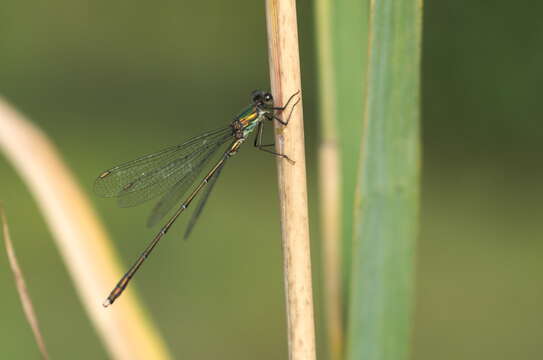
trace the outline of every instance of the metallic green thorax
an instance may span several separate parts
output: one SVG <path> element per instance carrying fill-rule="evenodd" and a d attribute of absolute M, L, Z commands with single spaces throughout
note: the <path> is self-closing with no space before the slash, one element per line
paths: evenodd
<path fill-rule="evenodd" d="M 266 119 L 268 114 L 272 114 L 272 110 L 253 104 L 251 104 L 244 109 L 235 119 L 234 121 L 241 129 L 242 134 L 243 138 L 248 137 L 257 127 L 259 123 Z"/>

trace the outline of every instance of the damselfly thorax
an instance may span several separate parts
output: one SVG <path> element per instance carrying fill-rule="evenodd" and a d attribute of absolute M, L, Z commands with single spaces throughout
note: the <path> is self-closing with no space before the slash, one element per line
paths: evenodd
<path fill-rule="evenodd" d="M 269 94 L 263 94 L 259 92 L 253 92 L 253 103 L 243 110 L 234 120 L 231 125 L 234 131 L 234 136 L 238 139 L 245 139 L 265 120 L 273 120 L 274 113 L 273 106 L 273 97 Z"/>

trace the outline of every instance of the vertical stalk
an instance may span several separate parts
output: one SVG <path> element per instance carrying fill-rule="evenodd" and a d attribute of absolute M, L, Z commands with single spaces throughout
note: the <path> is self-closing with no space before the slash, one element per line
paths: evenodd
<path fill-rule="evenodd" d="M 343 322 L 349 317 L 347 305 L 350 291 L 352 264 L 353 213 L 355 193 L 360 153 L 360 146 L 363 130 L 362 121 L 364 114 L 364 105 L 363 101 L 366 88 L 366 76 L 368 57 L 368 12 L 370 0 L 345 0 L 343 1 L 332 1 L 333 53 L 334 76 L 336 111 L 338 136 L 341 156 L 341 215 L 341 271 L 342 281 L 341 286 L 344 316 Z"/>
<path fill-rule="evenodd" d="M 276 123 L 275 139 L 277 152 L 286 154 L 295 161 L 294 165 L 282 158 L 278 158 L 278 173 L 284 264 L 284 277 L 286 296 L 289 354 L 290 360 L 315 360 L 315 348 L 310 250 L 308 218 L 302 104 L 301 100 L 295 107 L 287 127 Z M 277 106 L 283 105 L 291 95 L 301 90 L 301 84 L 295 0 L 266 0 L 266 8 L 271 88 Z"/>
<path fill-rule="evenodd" d="M 335 360 L 341 359 L 343 342 L 342 313 L 341 309 L 342 299 L 340 266 L 341 262 L 340 237 L 340 182 L 341 182 L 337 133 L 336 124 L 336 98 L 334 68 L 332 40 L 332 21 L 334 14 L 331 0 L 317 0 L 315 4 L 316 18 L 316 32 L 318 56 L 320 118 L 321 128 L 319 153 L 320 217 L 322 244 L 325 313 L 330 359 Z"/>

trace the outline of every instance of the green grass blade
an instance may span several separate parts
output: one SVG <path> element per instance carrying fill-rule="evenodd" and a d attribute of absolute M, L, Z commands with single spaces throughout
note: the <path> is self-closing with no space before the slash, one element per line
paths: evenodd
<path fill-rule="evenodd" d="M 342 260 L 342 288 L 344 304 L 349 297 L 353 219 L 353 209 L 362 129 L 363 106 L 362 102 L 365 92 L 368 48 L 367 44 L 368 34 L 368 18 L 369 0 L 356 1 L 350 0 L 343 1 L 333 1 L 333 16 L 332 37 L 334 53 L 333 61 L 334 67 L 336 98 L 336 114 L 339 145 L 339 149 L 341 156 L 341 193 L 342 204 L 341 208 L 342 220 L 341 228 L 342 246 L 341 256 Z"/>
<path fill-rule="evenodd" d="M 354 360 L 400 360 L 408 358 L 410 321 L 412 306 L 415 238 L 417 234 L 419 183 L 419 101 L 422 3 L 417 0 L 372 0 L 370 9 L 369 58 L 365 107 L 364 126 L 357 192 L 355 200 L 351 293 L 349 313 L 347 358 Z"/>

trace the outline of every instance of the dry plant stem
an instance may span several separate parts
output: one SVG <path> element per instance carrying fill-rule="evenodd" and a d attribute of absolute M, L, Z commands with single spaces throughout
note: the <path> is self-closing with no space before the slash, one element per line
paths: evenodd
<path fill-rule="evenodd" d="M 338 150 L 336 143 L 320 143 L 319 160 L 320 183 L 319 185 L 322 239 L 323 243 L 322 249 L 325 311 L 330 358 L 334 360 L 342 359 L 343 339 L 341 302 L 340 252 L 339 244 L 340 236 L 339 216 L 340 210 L 340 197 L 339 193 L 340 179 Z"/>
<path fill-rule="evenodd" d="M 285 154 L 295 161 L 294 165 L 282 158 L 278 158 L 278 171 L 283 248 L 288 332 L 289 360 L 315 360 L 315 342 L 311 274 L 310 248 L 308 218 L 302 103 L 301 100 L 295 107 L 287 127 L 275 122 L 276 130 L 275 142 L 277 152 Z M 266 7 L 271 87 L 277 106 L 284 105 L 289 97 L 301 89 L 296 13 L 295 0 L 266 0 Z"/>
<path fill-rule="evenodd" d="M 53 145 L 41 131 L 0 98 L 0 148 L 17 170 L 31 191 L 39 206 L 51 231 L 80 298 L 86 310 L 104 343 L 111 357 L 117 359 L 168 359 L 169 355 L 155 328 L 148 322 L 133 294 L 128 290 L 118 306 L 108 311 L 101 306 L 103 299 L 122 272 L 109 241 L 91 206 Z"/>
<path fill-rule="evenodd" d="M 41 355 L 43 359 L 49 359 L 49 356 L 39 326 L 38 320 L 33 308 L 33 305 L 27 289 L 23 274 L 17 260 L 16 256 L 10 236 L 6 218 L 2 208 L 0 208 L 0 216 L 2 224 L 2 230 L 7 255 L 11 270 L 14 276 L 16 286 L 20 299 L 26 319 L 30 325 Z"/>
<path fill-rule="evenodd" d="M 337 360 L 342 358 L 343 340 L 341 287 L 340 228 L 340 178 L 339 153 L 336 126 L 336 100 L 332 42 L 332 25 L 333 11 L 332 0 L 317 0 L 315 4 L 319 78 L 319 94 L 321 130 L 321 140 L 319 152 L 320 222 L 321 227 L 324 291 L 326 324 L 329 346 L 330 359 Z"/>

